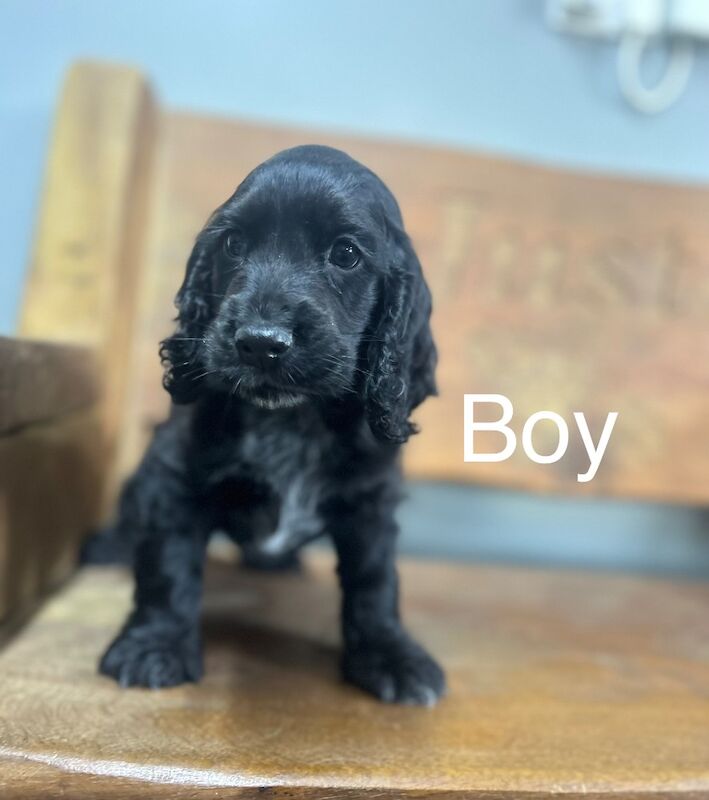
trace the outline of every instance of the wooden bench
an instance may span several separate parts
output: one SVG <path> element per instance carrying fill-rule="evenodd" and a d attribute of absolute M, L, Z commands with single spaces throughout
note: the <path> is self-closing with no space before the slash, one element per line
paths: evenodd
<path fill-rule="evenodd" d="M 252 798 L 426 797 L 523 798 L 661 798 L 709 797 L 709 586 L 615 576 L 409 562 L 402 568 L 403 602 L 410 627 L 440 657 L 449 674 L 449 695 L 434 709 L 384 706 L 341 682 L 338 676 L 338 592 L 330 556 L 311 557 L 306 575 L 239 574 L 234 563 L 213 564 L 205 601 L 206 676 L 201 684 L 158 692 L 123 690 L 95 673 L 96 660 L 119 626 L 130 601 L 130 580 L 117 569 L 87 568 L 53 599 L 0 657 L 0 784 L 3 798 L 87 797 Z"/>
<path fill-rule="evenodd" d="M 434 328 L 441 350 L 441 397 L 425 405 L 418 417 L 424 431 L 408 447 L 406 466 L 411 477 L 480 482 L 535 490 L 706 504 L 709 497 L 709 269 L 708 190 L 577 174 L 432 148 L 252 125 L 162 110 L 138 71 L 83 63 L 70 73 L 60 102 L 20 329 L 21 339 L 0 341 L 0 555 L 4 592 L 0 607 L 6 638 L 49 591 L 71 575 L 78 537 L 108 515 L 120 478 L 133 467 L 153 424 L 166 413 L 156 343 L 171 329 L 172 303 L 195 232 L 252 166 L 281 148 L 313 140 L 340 146 L 373 167 L 396 192 L 434 292 Z M 306 576 L 254 576 L 227 562 L 210 566 L 205 613 L 207 676 L 203 684 L 161 692 L 123 691 L 95 673 L 96 660 L 127 610 L 131 579 L 118 569 L 85 569 L 72 576 L 0 654 L 0 797 L 333 797 L 624 798 L 709 798 L 709 587 L 701 584 L 585 573 L 408 562 L 403 567 L 404 606 L 414 632 L 440 656 L 450 676 L 450 695 L 434 710 L 382 707 L 337 678 L 337 595 L 329 556 L 311 558 Z M 462 393 L 506 393 L 522 419 L 545 407 L 563 414 L 583 409 L 594 431 L 611 409 L 620 413 L 613 440 L 595 481 L 577 484 L 582 451 L 544 468 L 519 454 L 503 464 L 462 463 Z"/>

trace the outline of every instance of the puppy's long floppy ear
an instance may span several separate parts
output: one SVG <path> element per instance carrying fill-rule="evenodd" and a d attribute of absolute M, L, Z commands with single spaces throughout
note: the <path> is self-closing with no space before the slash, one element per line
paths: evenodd
<path fill-rule="evenodd" d="M 178 310 L 176 332 L 162 342 L 160 348 L 160 356 L 164 369 L 163 384 L 175 403 L 182 404 L 194 401 L 199 394 L 202 380 L 200 374 L 204 371 L 201 356 L 205 328 L 212 315 L 210 300 L 211 285 L 210 252 L 210 237 L 203 231 L 198 237 L 187 263 L 184 281 L 175 298 L 175 304 Z"/>
<path fill-rule="evenodd" d="M 399 443 L 405 442 L 418 429 L 409 419 L 411 412 L 429 396 L 436 394 L 435 373 L 437 354 L 430 327 L 431 298 L 419 261 L 408 237 L 401 227 L 396 226 L 393 233 L 396 253 L 395 261 L 385 279 L 375 315 L 376 321 L 368 351 L 369 370 L 364 390 L 367 417 L 371 428 L 377 437 L 383 440 Z"/>

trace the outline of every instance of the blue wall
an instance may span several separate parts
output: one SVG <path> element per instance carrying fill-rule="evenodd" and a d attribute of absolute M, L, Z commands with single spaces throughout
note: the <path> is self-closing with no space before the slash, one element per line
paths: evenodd
<path fill-rule="evenodd" d="M 689 91 L 676 107 L 661 117 L 643 118 L 625 107 L 616 88 L 611 46 L 558 36 L 546 30 L 542 0 L 192 0 L 3 0 L 0 4 L 0 174 L 3 179 L 0 206 L 4 255 L 0 269 L 0 333 L 12 331 L 34 218 L 53 109 L 64 72 L 72 60 L 86 56 L 132 63 L 149 73 L 164 103 L 217 113 L 439 142 L 567 165 L 692 181 L 709 181 L 709 58 L 700 57 Z"/>

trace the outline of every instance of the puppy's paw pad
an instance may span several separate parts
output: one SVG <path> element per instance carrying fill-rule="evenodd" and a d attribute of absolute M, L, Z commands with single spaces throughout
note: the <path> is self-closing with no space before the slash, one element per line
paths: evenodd
<path fill-rule="evenodd" d="M 445 676 L 439 665 L 416 643 L 409 641 L 379 647 L 346 652 L 343 661 L 343 671 L 345 679 L 376 696 L 384 702 L 429 706 L 435 705 L 445 692 Z"/>
<path fill-rule="evenodd" d="M 123 687 L 140 686 L 157 689 L 198 681 L 202 674 L 202 662 L 199 644 L 180 639 L 152 633 L 144 627 L 129 629 L 121 633 L 108 649 L 100 661 L 99 672 L 113 678 Z"/>

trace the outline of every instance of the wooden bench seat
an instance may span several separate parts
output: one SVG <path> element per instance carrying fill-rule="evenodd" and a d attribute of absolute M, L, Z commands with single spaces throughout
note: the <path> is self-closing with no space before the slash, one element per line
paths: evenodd
<path fill-rule="evenodd" d="M 122 570 L 95 568 L 82 570 L 0 656 L 3 690 L 0 694 L 0 794 L 3 798 L 92 797 L 248 798 L 255 797 L 427 797 L 522 798 L 526 797 L 709 798 L 709 585 L 598 574 L 406 562 L 402 569 L 405 613 L 415 633 L 439 656 L 449 672 L 450 694 L 434 709 L 384 706 L 338 679 L 337 589 L 330 555 L 319 553 L 310 558 L 306 574 L 267 575 L 241 571 L 233 564 L 212 564 L 205 604 L 206 677 L 200 685 L 161 691 L 123 690 L 96 673 L 96 660 L 120 624 L 129 603 L 131 583 Z"/>

